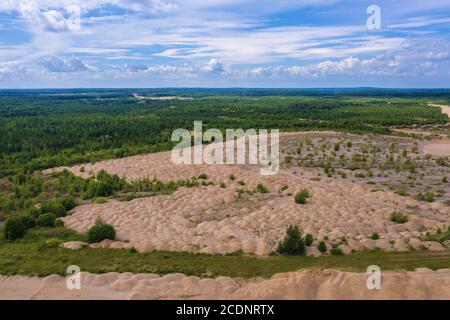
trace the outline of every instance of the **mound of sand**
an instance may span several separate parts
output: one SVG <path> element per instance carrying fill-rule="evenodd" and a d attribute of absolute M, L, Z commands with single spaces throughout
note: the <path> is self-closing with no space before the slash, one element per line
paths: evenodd
<path fill-rule="evenodd" d="M 335 270 L 310 270 L 278 274 L 269 279 L 259 280 L 237 281 L 229 277 L 207 278 L 201 278 L 179 274 L 170 274 L 163 276 L 152 274 L 110 273 L 97 275 L 88 273 L 81 273 L 81 290 L 68 290 L 66 284 L 66 279 L 55 274 L 42 279 L 20 276 L 8 277 L 0 276 L 0 299 L 365 299 L 450 299 L 450 269 L 445 269 L 434 271 L 427 269 L 419 269 L 414 272 L 383 272 L 381 280 L 381 289 L 368 290 L 366 285 L 368 277 L 365 273 L 342 272 Z"/>

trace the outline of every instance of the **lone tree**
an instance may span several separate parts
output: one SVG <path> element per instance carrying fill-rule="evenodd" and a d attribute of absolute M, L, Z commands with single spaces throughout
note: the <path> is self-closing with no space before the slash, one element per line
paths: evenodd
<path fill-rule="evenodd" d="M 303 255 L 305 252 L 305 245 L 303 240 L 301 236 L 301 233 L 298 226 L 292 226 L 292 225 L 288 227 L 285 237 L 282 242 L 278 245 L 277 250 L 278 253 L 288 255 Z"/>

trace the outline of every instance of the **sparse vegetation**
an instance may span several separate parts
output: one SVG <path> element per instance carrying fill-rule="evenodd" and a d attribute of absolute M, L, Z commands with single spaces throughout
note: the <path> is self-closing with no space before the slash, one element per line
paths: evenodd
<path fill-rule="evenodd" d="M 308 197 L 309 199 L 310 195 L 308 188 L 304 188 L 302 189 L 296 193 L 295 198 L 295 203 L 300 204 L 305 204 Z"/>
<path fill-rule="evenodd" d="M 408 217 L 407 215 L 402 213 L 403 212 L 395 211 L 390 215 L 390 221 L 401 224 L 405 223 L 408 221 Z"/>

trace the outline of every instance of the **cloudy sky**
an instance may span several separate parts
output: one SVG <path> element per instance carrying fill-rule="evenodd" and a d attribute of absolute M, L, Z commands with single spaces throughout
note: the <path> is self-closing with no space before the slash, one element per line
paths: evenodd
<path fill-rule="evenodd" d="M 364 86 L 387 87 L 450 87 L 450 0 L 371 1 L 359 0 L 158 0 L 0 0 L 0 88 L 70 87 L 179 87 L 345 87 Z M 371 4 L 380 7 L 381 27 L 376 28 L 372 10 L 366 11 Z"/>

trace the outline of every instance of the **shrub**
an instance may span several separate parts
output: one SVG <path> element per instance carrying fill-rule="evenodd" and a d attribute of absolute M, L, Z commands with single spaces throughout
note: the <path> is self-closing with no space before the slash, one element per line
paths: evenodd
<path fill-rule="evenodd" d="M 233 181 L 234 179 L 235 181 L 235 177 L 234 174 L 230 174 L 229 177 L 229 179 Z"/>
<path fill-rule="evenodd" d="M 245 182 L 243 180 L 239 180 L 237 183 L 240 185 L 245 185 Z"/>
<path fill-rule="evenodd" d="M 433 202 L 434 200 L 434 193 L 432 192 L 426 192 L 424 197 L 425 201 L 429 202 Z"/>
<path fill-rule="evenodd" d="M 391 221 L 397 223 L 402 224 L 407 222 L 408 221 L 408 217 L 407 215 L 402 213 L 402 212 L 395 211 L 391 213 L 390 219 Z"/>
<path fill-rule="evenodd" d="M 442 183 L 448 183 L 448 177 L 446 176 L 445 175 L 442 179 Z"/>
<path fill-rule="evenodd" d="M 129 253 L 137 253 L 138 252 L 136 248 L 132 247 L 127 250 Z"/>
<path fill-rule="evenodd" d="M 223 182 L 221 182 L 220 185 L 221 188 L 226 188 L 226 184 Z"/>
<path fill-rule="evenodd" d="M 31 215 L 27 214 L 25 215 L 19 216 L 19 220 L 21 221 L 24 226 L 26 230 L 33 228 L 36 224 L 35 220 L 33 219 Z"/>
<path fill-rule="evenodd" d="M 442 157 L 439 157 L 436 161 L 437 164 L 441 166 L 445 166 L 446 164 L 446 158 Z"/>
<path fill-rule="evenodd" d="M 66 212 L 71 210 L 72 209 L 77 206 L 77 204 L 75 200 L 72 196 L 66 195 L 60 200 L 60 204 L 65 208 Z"/>
<path fill-rule="evenodd" d="M 103 240 L 107 239 L 114 240 L 116 235 L 116 232 L 114 227 L 113 226 L 106 223 L 102 220 L 101 219 L 97 219 L 95 225 L 90 228 L 87 234 L 87 239 L 89 243 L 101 242 Z"/>
<path fill-rule="evenodd" d="M 318 247 L 318 249 L 321 253 L 325 253 L 327 250 L 327 249 L 326 245 L 324 241 L 321 241 L 318 245 L 317 249 Z"/>
<path fill-rule="evenodd" d="M 298 204 L 302 204 L 306 203 L 306 199 L 310 197 L 309 190 L 307 188 L 303 188 L 303 189 L 297 192 L 295 196 L 295 202 Z"/>
<path fill-rule="evenodd" d="M 407 196 L 408 194 L 407 190 L 402 188 L 400 189 L 398 189 L 393 192 L 395 193 L 402 196 Z"/>
<path fill-rule="evenodd" d="M 288 227 L 285 237 L 282 242 L 278 245 L 277 252 L 281 254 L 292 255 L 303 255 L 305 251 L 305 246 L 300 233 L 298 226 L 292 226 L 292 225 Z"/>
<path fill-rule="evenodd" d="M 96 204 L 102 204 L 107 202 L 107 198 L 103 197 L 97 197 L 93 199 L 93 203 Z"/>
<path fill-rule="evenodd" d="M 333 246 L 331 250 L 330 251 L 331 254 L 334 255 L 343 255 L 343 253 L 342 249 L 337 246 Z"/>
<path fill-rule="evenodd" d="M 268 193 L 268 189 L 261 183 L 260 182 L 257 186 L 257 188 L 256 188 L 258 192 L 263 193 Z"/>
<path fill-rule="evenodd" d="M 306 234 L 303 240 L 306 246 L 311 246 L 314 240 L 313 236 L 310 234 Z"/>
<path fill-rule="evenodd" d="M 56 217 L 53 213 L 44 213 L 46 214 L 42 214 L 37 217 L 36 222 L 37 225 L 43 227 L 53 227 L 55 223 Z"/>
<path fill-rule="evenodd" d="M 21 220 L 19 217 L 12 217 L 7 219 L 5 224 L 4 229 L 5 238 L 8 240 L 15 240 L 20 238 L 24 236 L 26 232 L 26 229 Z"/>
<path fill-rule="evenodd" d="M 370 236 L 369 238 L 373 240 L 378 240 L 379 238 L 379 234 L 377 232 L 373 232 Z"/>
<path fill-rule="evenodd" d="M 208 179 L 208 175 L 204 173 L 203 173 L 199 175 L 198 178 L 199 179 L 206 179 L 204 180 Z"/>
<path fill-rule="evenodd" d="M 64 221 L 61 219 L 56 219 L 54 225 L 56 227 L 64 227 Z"/>

